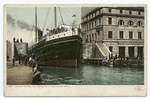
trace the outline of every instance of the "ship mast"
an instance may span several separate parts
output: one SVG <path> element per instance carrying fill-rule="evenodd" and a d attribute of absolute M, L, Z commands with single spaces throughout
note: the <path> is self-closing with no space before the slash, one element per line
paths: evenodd
<path fill-rule="evenodd" d="M 35 7 L 35 42 L 37 42 L 37 7 Z"/>
<path fill-rule="evenodd" d="M 55 29 L 57 27 L 56 18 L 56 7 L 54 7 L 54 17 Z"/>

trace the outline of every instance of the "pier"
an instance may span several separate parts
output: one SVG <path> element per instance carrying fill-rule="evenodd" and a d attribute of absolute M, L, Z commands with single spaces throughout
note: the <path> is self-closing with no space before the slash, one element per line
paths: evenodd
<path fill-rule="evenodd" d="M 31 85 L 32 77 L 33 76 L 32 73 L 32 67 L 27 66 L 29 65 L 19 64 L 19 62 L 17 61 L 15 62 L 15 66 L 13 68 L 12 64 L 14 64 L 10 61 L 7 61 L 7 85 Z"/>
<path fill-rule="evenodd" d="M 102 65 L 102 63 L 103 59 L 101 58 L 90 58 L 86 59 L 86 64 L 93 64 Z"/>

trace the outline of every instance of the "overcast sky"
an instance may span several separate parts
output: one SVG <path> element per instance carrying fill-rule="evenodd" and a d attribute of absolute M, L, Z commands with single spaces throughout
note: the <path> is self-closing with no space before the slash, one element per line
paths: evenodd
<path fill-rule="evenodd" d="M 22 38 L 24 42 L 28 42 L 28 43 L 32 41 L 35 35 L 33 30 L 32 28 L 34 24 L 35 26 L 35 8 L 33 7 L 8 7 L 7 10 L 7 40 L 11 41 L 12 42 L 14 36 L 17 40 L 17 38 Z M 52 7 L 38 7 L 37 10 L 37 23 L 39 28 L 45 32 L 46 28 L 48 28 L 50 29 L 54 27 L 54 8 Z M 77 25 L 81 23 L 81 8 L 79 7 L 60 7 L 61 13 L 65 24 L 72 24 L 74 19 L 75 20 L 76 20 Z M 61 24 L 62 23 L 60 15 L 59 8 L 55 8 L 57 9 L 57 25 Z M 73 14 L 76 14 L 76 18 L 72 17 Z"/>

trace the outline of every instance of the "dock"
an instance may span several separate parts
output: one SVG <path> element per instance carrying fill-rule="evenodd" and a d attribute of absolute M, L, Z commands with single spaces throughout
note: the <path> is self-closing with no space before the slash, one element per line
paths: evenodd
<path fill-rule="evenodd" d="M 87 58 L 86 60 L 86 64 L 93 64 L 102 65 L 102 63 L 103 59 L 101 58 Z"/>
<path fill-rule="evenodd" d="M 33 76 L 32 73 L 32 67 L 29 67 L 27 64 L 26 66 L 23 64 L 19 64 L 18 60 L 17 62 L 16 60 L 14 68 L 12 64 L 14 64 L 10 61 L 7 61 L 7 85 L 31 85 L 32 77 Z"/>

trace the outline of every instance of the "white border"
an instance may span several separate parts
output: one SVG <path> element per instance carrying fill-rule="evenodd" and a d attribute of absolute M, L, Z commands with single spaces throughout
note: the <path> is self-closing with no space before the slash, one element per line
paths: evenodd
<path fill-rule="evenodd" d="M 148 3 L 148 1 L 146 0 L 139 1 L 139 0 L 134 1 L 128 0 L 122 2 L 118 0 L 114 0 L 111 2 L 107 0 L 104 1 L 106 2 L 94 0 L 90 1 L 91 0 L 87 1 L 87 0 L 85 1 L 87 2 L 83 1 L 75 0 L 77 1 L 73 1 L 77 3 L 87 3 L 91 4 L 92 3 L 93 4 L 94 3 L 98 4 L 97 3 L 109 4 L 107 3 L 129 3 L 127 4 L 132 3 L 137 3 L 135 4 L 140 3 Z M 33 1 L 26 0 L 26 3 L 31 3 L 29 4 L 34 3 L 38 3 L 40 4 L 47 3 L 47 4 L 51 1 L 46 1 L 46 2 L 42 0 L 41 2 L 40 2 L 36 0 L 32 2 Z M 55 3 L 66 3 L 64 4 L 69 3 L 73 4 L 72 3 L 74 2 L 68 2 L 70 1 L 69 0 L 61 1 L 55 0 L 54 4 Z M 2 1 L 2 3 L 0 3 L 2 6 L 4 3 L 8 3 L 6 4 L 13 2 L 10 0 L 4 0 L 6 1 Z M 0 57 L 1 61 L 0 61 L 2 65 L 3 63 L 3 55 L 2 57 L 3 53 L 3 49 L 1 49 L 1 59 Z M 24 2 L 17 0 L 13 0 L 13 1 L 15 4 L 19 3 L 17 4 L 22 3 Z M 1 38 L 1 42 L 0 40 L 2 46 L 3 44 L 3 33 L 2 35 L 3 31 L 0 36 Z M 0 89 L 4 89 L 2 88 L 3 83 L 2 83 L 3 81 L 1 81 L 2 84 L 1 84 Z M 147 65 L 148 66 L 147 71 L 149 68 L 149 61 Z M 148 41 L 149 43 L 149 34 L 147 39 Z M 1 80 L 2 80 L 3 76 L 4 75 L 1 75 Z M 4 98 L 6 97 L 3 97 L 3 93 L 1 98 Z M 3 27 L 3 24 L 1 24 L 1 27 Z M 147 55 L 148 56 L 150 56 L 148 52 Z M 2 11 L 4 9 L 1 9 L 1 13 Z M 3 18 L 0 19 L 2 19 L 1 22 L 3 21 Z M 147 98 L 150 96 L 148 95 L 146 98 Z M 50 2 L 53 3 L 53 1 Z M 138 97 L 141 98 L 143 97 Z M 0 73 L 2 74 L 2 72 Z M 122 96 L 121 98 L 123 98 Z M 148 48 L 149 50 L 149 47 Z"/>

